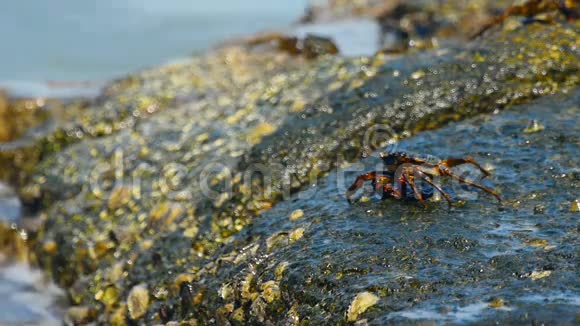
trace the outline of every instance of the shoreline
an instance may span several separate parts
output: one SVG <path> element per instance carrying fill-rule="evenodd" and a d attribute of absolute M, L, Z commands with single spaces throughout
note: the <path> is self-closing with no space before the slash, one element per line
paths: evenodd
<path fill-rule="evenodd" d="M 414 48 L 395 59 L 383 53 L 365 57 L 344 57 L 321 51 L 308 58 L 306 48 L 279 46 L 288 41 L 303 46 L 302 40 L 284 36 L 267 39 L 263 47 L 223 47 L 173 65 L 158 66 L 112 81 L 97 99 L 67 113 L 67 121 L 31 147 L 39 153 L 38 164 L 21 170 L 25 186 L 18 193 L 36 206 L 45 222 L 37 232 L 26 233 L 34 260 L 64 287 L 73 302 L 68 315 L 76 322 L 165 322 L 174 321 L 239 323 L 290 322 L 308 319 L 314 324 L 409 317 L 390 314 L 392 310 L 417 312 L 435 319 L 456 318 L 450 311 L 484 313 L 483 321 L 521 319 L 510 315 L 533 308 L 541 320 L 549 313 L 517 299 L 531 284 L 545 290 L 574 281 L 567 260 L 566 234 L 576 215 L 568 206 L 573 182 L 567 157 L 575 152 L 572 119 L 578 97 L 577 27 L 558 22 L 552 25 L 524 24 L 448 51 L 432 51 L 433 42 Z M 494 183 L 508 199 L 500 209 L 486 197 L 470 192 L 456 209 L 444 211 L 437 202 L 423 211 L 404 201 L 368 201 L 349 206 L 343 197 L 345 180 L 352 181 L 359 166 L 373 163 L 360 158 L 361 153 L 382 149 L 392 140 L 418 152 L 448 157 L 470 154 L 492 166 Z M 253 183 L 253 167 L 265 166 L 271 179 Z M 548 127 L 523 132 L 528 119 L 538 116 Z M 222 172 L 202 178 L 207 167 L 218 164 Z M 559 189 L 556 200 L 543 195 L 550 186 Z M 561 306 L 563 321 L 571 316 L 568 302 Z M 566 150 L 558 157 L 552 150 L 557 142 Z M 533 159 L 556 166 L 556 172 L 549 171 Z M 562 114 L 550 115 L 543 107 L 551 108 Z M 60 89 L 68 83 L 44 86 Z M 312 45 L 317 51 L 327 40 Z M 464 188 L 453 186 L 454 192 L 461 193 Z M 204 186 L 212 185 L 210 197 Z"/>

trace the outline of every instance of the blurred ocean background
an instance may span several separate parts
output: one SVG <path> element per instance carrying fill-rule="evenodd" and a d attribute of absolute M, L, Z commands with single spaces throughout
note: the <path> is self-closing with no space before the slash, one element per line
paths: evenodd
<path fill-rule="evenodd" d="M 43 1 L 33 0 L 0 1 L 0 87 L 16 88 L 20 91 L 28 89 L 32 92 L 46 81 L 102 81 L 124 75 L 133 71 L 205 50 L 218 42 L 258 31 L 286 27 L 297 20 L 305 11 L 307 0 L 272 1 L 268 0 L 163 0 L 104 0 L 94 1 L 60 0 Z"/>

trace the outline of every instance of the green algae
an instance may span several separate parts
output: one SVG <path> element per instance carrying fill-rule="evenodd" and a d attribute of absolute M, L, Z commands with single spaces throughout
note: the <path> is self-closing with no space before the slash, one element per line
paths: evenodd
<path fill-rule="evenodd" d="M 219 310 L 220 319 L 264 321 L 285 316 L 293 321 L 301 316 L 343 316 L 355 293 L 338 299 L 315 294 L 321 289 L 330 293 L 354 275 L 368 275 L 366 267 L 334 266 L 328 258 L 330 275 L 336 268 L 344 270 L 332 278 L 303 279 L 310 268 L 296 275 L 297 265 L 289 264 L 284 273 L 287 283 L 278 285 L 278 275 L 252 277 L 268 257 L 260 251 L 274 231 L 268 230 L 261 239 L 242 238 L 249 246 L 231 248 L 253 218 L 337 167 L 357 160 L 363 152 L 384 146 L 390 139 L 380 137 L 369 149 L 363 140 L 368 129 L 376 125 L 388 126 L 390 138 L 400 138 L 481 113 L 491 112 L 544 95 L 566 91 L 578 84 L 578 26 L 557 24 L 548 26 L 530 25 L 466 47 L 418 54 L 392 61 L 382 54 L 369 58 L 322 57 L 310 62 L 278 53 L 257 53 L 241 48 L 229 48 L 138 74 L 111 84 L 99 99 L 78 111 L 70 110 L 64 124 L 41 145 L 54 146 L 42 160 L 31 180 L 44 199 L 46 223 L 38 235 L 38 248 L 57 248 L 38 258 L 60 284 L 68 287 L 73 303 L 101 307 L 94 295 L 115 287 L 120 292 L 107 301 L 107 313 L 100 316 L 101 323 L 117 315 L 122 321 L 131 286 L 144 283 L 153 293 L 165 293 L 147 306 L 146 321 L 158 321 L 171 310 L 172 320 L 211 320 Z M 271 247 L 279 264 L 301 257 L 308 262 L 308 251 L 292 258 L 279 253 L 287 248 L 297 248 L 312 241 L 318 222 L 327 216 L 304 210 L 307 217 L 293 223 L 306 223 L 277 230 L 285 240 Z M 437 285 L 398 278 L 396 286 L 375 285 L 370 292 L 388 294 L 408 289 L 405 299 L 432 291 Z M 376 264 L 397 264 L 402 272 L 416 270 L 417 257 L 402 247 L 386 251 L 387 263 L 375 256 Z M 244 304 L 222 302 L 210 288 L 225 280 L 240 285 L 240 293 L 233 296 Z M 271 187 L 246 176 L 248 171 L 264 172 L 263 166 L 271 175 Z M 467 237 L 451 240 L 458 252 L 471 250 Z M 291 287 L 294 277 L 312 291 L 306 293 Z M 279 301 L 277 292 L 294 297 L 294 302 Z M 208 172 L 209 193 L 198 177 Z M 301 207 L 296 205 L 282 216 L 287 224 L 290 213 Z M 448 249 L 447 241 L 434 245 Z"/>

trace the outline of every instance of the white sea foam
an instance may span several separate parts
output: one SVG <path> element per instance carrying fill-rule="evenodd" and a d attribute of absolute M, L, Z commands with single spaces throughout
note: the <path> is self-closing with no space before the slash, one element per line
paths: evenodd
<path fill-rule="evenodd" d="M 1 264 L 5 257 L 0 258 L 0 325 L 62 325 L 64 292 L 52 283 L 46 281 L 44 275 L 38 270 L 32 269 L 29 265 L 21 263 L 4 265 Z"/>

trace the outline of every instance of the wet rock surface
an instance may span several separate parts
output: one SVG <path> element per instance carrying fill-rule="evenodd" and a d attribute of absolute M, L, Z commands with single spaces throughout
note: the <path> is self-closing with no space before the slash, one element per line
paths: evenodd
<path fill-rule="evenodd" d="M 207 287 L 209 307 L 231 304 L 245 312 L 245 320 L 280 322 L 295 318 L 316 324 L 344 322 L 351 306 L 359 293 L 369 292 L 381 298 L 359 317 L 378 324 L 425 320 L 455 322 L 533 322 L 573 323 L 577 320 L 578 298 L 577 272 L 579 236 L 577 226 L 578 213 L 569 209 L 578 194 L 579 181 L 576 154 L 579 149 L 580 128 L 574 118 L 579 114 L 580 92 L 576 91 L 569 95 L 548 97 L 529 105 L 516 106 L 497 115 L 473 119 L 435 131 L 425 132 L 397 144 L 399 150 L 444 158 L 469 154 L 493 170 L 490 185 L 501 191 L 505 203 L 499 207 L 492 196 L 443 179 L 443 187 L 457 200 L 462 199 L 463 204 L 448 211 L 446 202 L 430 202 L 425 210 L 417 201 L 375 200 L 349 205 L 344 198 L 344 191 L 359 172 L 373 169 L 379 159 L 371 156 L 359 164 L 331 174 L 309 189 L 278 205 L 255 220 L 213 259 L 217 272 L 203 277 L 195 283 Z M 264 303 L 260 285 L 273 280 L 281 290 L 280 299 L 274 303 Z M 522 132 L 533 118 L 546 126 L 545 130 L 530 134 Z M 252 252 L 241 264 L 228 259 L 231 255 L 238 257 L 245 252 Z M 301 238 L 293 241 L 288 236 L 298 229 L 304 229 Z M 283 238 L 274 250 L 268 245 L 273 236 Z M 298 208 L 303 211 L 300 219 L 289 219 Z M 256 300 L 266 306 L 265 312 L 255 310 Z M 223 287 L 231 289 L 229 295 L 223 295 Z"/>
<path fill-rule="evenodd" d="M 58 117 L 63 122 L 33 147 L 35 172 L 19 178 L 22 202 L 39 209 L 43 227 L 28 234 L 36 261 L 66 288 L 74 308 L 69 313 L 69 319 L 108 322 L 192 320 L 202 323 L 344 322 L 367 318 L 376 324 L 420 316 L 430 320 L 464 321 L 550 319 L 555 308 L 561 321 L 574 321 L 577 228 L 571 207 L 576 201 L 578 171 L 574 156 L 578 149 L 578 23 L 556 22 L 550 25 L 530 24 L 498 33 L 477 42 L 408 55 L 398 59 L 382 54 L 370 57 L 350 58 L 324 55 L 310 60 L 285 53 L 230 47 L 147 71 L 111 83 L 95 101 L 73 104 Z M 400 145 L 411 151 L 443 157 L 468 154 L 494 167 L 493 183 L 507 200 L 501 210 L 486 196 L 464 196 L 465 204 L 449 212 L 443 203 L 431 203 L 426 211 L 413 202 L 371 201 L 350 206 L 345 201 L 343 184 L 351 182 L 357 173 L 332 172 L 375 150 L 415 134 Z M 429 132 L 448 123 L 530 102 L 501 113 Z M 545 298 L 554 303 L 547 308 L 537 303 Z M 544 128 L 528 128 L 535 118 Z"/>

